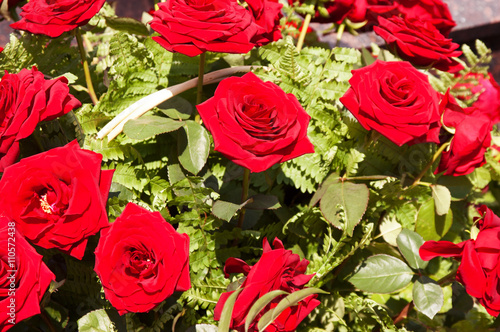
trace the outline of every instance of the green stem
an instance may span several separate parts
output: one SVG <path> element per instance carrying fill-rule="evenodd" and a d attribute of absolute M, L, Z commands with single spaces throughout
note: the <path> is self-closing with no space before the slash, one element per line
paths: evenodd
<path fill-rule="evenodd" d="M 299 37 L 297 44 L 297 50 L 300 54 L 301 49 L 302 49 L 307 31 L 311 20 L 312 16 L 311 14 L 307 14 L 304 20 Z"/>
<path fill-rule="evenodd" d="M 420 181 L 430 168 L 433 164 L 439 157 L 444 150 L 449 146 L 451 141 L 447 141 L 449 142 L 444 143 L 435 153 L 430 161 L 415 179 L 411 186 L 412 188 L 420 183 Z"/>
<path fill-rule="evenodd" d="M 345 29 L 346 25 L 347 24 L 343 23 L 339 25 L 336 35 L 337 35 L 336 42 L 336 47 L 338 47 L 340 43 L 341 39 Z"/>
<path fill-rule="evenodd" d="M 86 52 L 84 48 L 82 36 L 79 28 L 75 29 L 75 34 L 77 41 L 81 57 L 87 86 L 88 92 L 89 95 L 94 105 L 98 104 L 98 100 L 94 90 L 90 74 L 89 65 L 88 66 L 87 56 Z"/>
<path fill-rule="evenodd" d="M 200 104 L 202 102 L 203 92 L 203 81 L 205 65 L 205 57 L 206 53 L 205 52 L 201 54 L 200 55 L 199 67 L 198 74 L 197 93 L 196 105 Z"/>
<path fill-rule="evenodd" d="M 243 203 L 248 199 L 249 183 L 250 174 L 250 170 L 246 168 L 244 168 L 242 191 L 241 202 Z M 240 212 L 238 223 L 237 227 L 242 228 L 246 210 L 245 208 L 242 208 Z"/>

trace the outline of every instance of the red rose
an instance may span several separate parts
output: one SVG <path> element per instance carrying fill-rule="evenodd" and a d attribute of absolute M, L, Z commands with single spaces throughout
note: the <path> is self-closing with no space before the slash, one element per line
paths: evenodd
<path fill-rule="evenodd" d="M 353 76 L 348 82 L 352 85 L 340 100 L 345 106 L 356 118 L 366 130 L 374 129 L 398 145 L 426 142 L 439 142 L 438 134 L 440 129 L 439 94 L 431 86 L 426 75 L 419 72 L 409 62 L 385 62 L 378 60 L 371 65 L 352 71 Z"/>
<path fill-rule="evenodd" d="M 348 14 L 348 18 L 353 22 L 359 22 L 368 21 L 370 26 L 377 22 L 377 18 L 381 15 L 385 17 L 391 16 L 397 14 L 396 5 L 393 0 L 356 0 L 355 5 L 352 11 Z"/>
<path fill-rule="evenodd" d="M 463 284 L 468 294 L 477 298 L 491 315 L 496 316 L 500 313 L 500 260 L 500 219 L 483 204 L 478 210 L 482 218 L 475 218 L 478 222 L 479 232 L 476 239 L 470 239 L 457 244 L 446 241 L 426 241 L 420 248 L 419 252 L 422 259 L 427 261 L 437 256 L 446 257 L 452 257 L 461 261 L 456 277 L 457 281 Z"/>
<path fill-rule="evenodd" d="M 456 24 L 452 17 L 447 5 L 441 0 L 396 0 L 397 5 L 397 9 L 405 18 L 410 19 L 416 18 L 428 22 L 433 25 L 446 37 L 448 36 L 452 29 Z"/>
<path fill-rule="evenodd" d="M 396 6 L 392 0 L 336 0 L 334 1 L 328 1 L 321 4 L 325 9 L 322 11 L 316 11 L 314 16 L 312 19 L 313 22 L 328 23 L 332 23 L 341 24 L 346 17 L 353 22 L 361 22 L 365 21 L 372 22 L 376 22 L 378 15 L 390 13 L 394 12 Z M 288 4 L 292 5 L 296 0 L 288 0 Z M 303 3 L 305 0 L 299 0 L 299 3 Z"/>
<path fill-rule="evenodd" d="M 325 2 L 321 4 L 325 9 L 323 12 L 317 11 L 312 19 L 313 22 L 329 23 L 333 22 L 339 24 L 345 19 L 347 15 L 353 8 L 355 4 L 356 0 L 337 0 Z M 292 6 L 296 0 L 288 0 L 289 5 Z M 303 3 L 305 0 L 299 0 L 299 3 Z M 328 17 L 323 15 L 328 14 Z"/>
<path fill-rule="evenodd" d="M 102 155 L 90 151 L 81 149 L 75 140 L 63 147 L 55 148 L 43 153 L 26 158 L 6 169 L 0 181 L 0 211 L 16 222 L 18 230 L 33 243 L 44 248 L 56 248 L 78 259 L 83 257 L 88 237 L 97 233 L 100 229 L 108 224 L 106 205 L 109 190 L 114 170 L 101 171 L 101 165 Z"/>
<path fill-rule="evenodd" d="M 30 0 L 27 4 L 22 7 L 21 16 L 21 20 L 10 25 L 14 29 L 24 30 L 36 34 L 42 34 L 53 38 L 58 37 L 65 32 L 70 31 L 89 22 L 91 18 L 97 14 L 104 4 L 105 0 L 73 0 L 57 1 L 35 0 Z"/>
<path fill-rule="evenodd" d="M 265 45 L 273 41 L 276 41 L 282 38 L 282 36 L 279 24 L 282 16 L 281 9 L 284 6 L 277 0 L 246 0 L 248 7 L 254 18 L 257 27 L 257 31 L 250 41 L 257 46 Z"/>
<path fill-rule="evenodd" d="M 455 133 L 448 148 L 442 154 L 439 166 L 435 171 L 435 175 L 444 171 L 444 175 L 452 175 L 456 176 L 465 175 L 473 172 L 475 168 L 482 166 L 485 162 L 484 155 L 491 142 L 491 134 L 492 124 L 489 118 L 479 110 L 473 107 L 463 109 L 458 105 L 453 97 L 447 91 L 440 105 L 441 113 L 443 113 L 443 121 L 445 126 L 455 129 Z"/>
<path fill-rule="evenodd" d="M 40 302 L 52 280 L 55 280 L 55 276 L 42 261 L 42 256 L 35 251 L 15 228 L 15 222 L 11 221 L 6 217 L 0 215 L 0 332 L 3 332 L 8 330 L 20 321 L 40 313 Z"/>
<path fill-rule="evenodd" d="M 196 106 L 204 124 L 211 133 L 214 140 L 215 150 L 220 152 L 235 163 L 249 169 L 253 172 L 262 172 L 275 164 L 289 160 L 304 154 L 314 152 L 314 148 L 307 137 L 307 129 L 310 118 L 293 94 L 287 94 L 279 87 L 271 82 L 264 82 L 253 73 L 248 73 L 241 77 L 230 77 L 220 82 L 212 98 Z"/>
<path fill-rule="evenodd" d="M 247 53 L 255 46 L 251 40 L 255 35 L 260 27 L 255 23 L 251 13 L 242 6 L 235 0 L 170 0 L 158 4 L 159 9 L 154 12 L 153 19 L 150 23 L 152 29 L 161 34 L 152 38 L 170 52 L 177 52 L 193 57 L 206 51 L 230 53 Z"/>
<path fill-rule="evenodd" d="M 67 113 L 73 109 L 82 106 L 80 102 L 70 94 L 66 78 L 62 77 L 46 81 L 43 74 L 34 67 L 30 70 L 24 69 L 17 74 L 5 74 L 0 82 L 0 172 L 3 172 L 4 168 L 14 163 L 19 155 L 19 141 L 31 135 L 40 121 L 46 121 L 54 119 Z"/>
<path fill-rule="evenodd" d="M 490 118 L 493 124 L 500 122 L 500 87 L 489 72 L 487 77 L 478 73 L 468 73 L 464 79 L 465 82 L 457 84 L 452 88 L 458 90 L 462 88 L 469 89 L 473 94 L 480 93 L 478 99 L 474 102 L 472 106 L 477 109 Z M 469 78 L 477 82 L 477 84 L 470 83 Z M 470 97 L 463 99 L 469 99 Z"/>
<path fill-rule="evenodd" d="M 451 58 L 460 56 L 462 52 L 458 50 L 459 45 L 444 37 L 431 23 L 417 19 L 404 19 L 394 15 L 393 17 L 386 19 L 379 17 L 379 25 L 373 28 L 376 34 L 383 38 L 391 49 L 394 49 L 401 58 L 410 62 L 414 65 L 426 67 L 431 66 L 442 71 L 457 72 L 464 67 Z"/>
<path fill-rule="evenodd" d="M 189 237 L 185 234 L 180 234 L 167 222 L 163 218 L 159 212 L 151 212 L 130 202 L 116 221 L 101 231 L 101 238 L 95 251 L 96 259 L 95 270 L 99 277 L 104 289 L 105 296 L 118 311 L 120 315 L 131 312 L 145 312 L 154 308 L 176 291 L 185 291 L 191 288 L 189 270 Z"/>
<path fill-rule="evenodd" d="M 282 290 L 291 293 L 304 288 L 304 287 L 314 275 L 304 275 L 309 262 L 305 259 L 301 261 L 299 255 L 293 254 L 291 250 L 285 250 L 282 242 L 276 238 L 273 243 L 274 251 L 265 238 L 263 244 L 264 251 L 261 258 L 254 266 L 250 266 L 242 260 L 230 257 L 226 262 L 224 270 L 227 278 L 229 273 L 242 273 L 247 277 L 241 286 L 242 290 L 236 300 L 232 313 L 231 328 L 240 331 L 244 331 L 245 320 L 249 310 L 259 298 L 273 290 Z M 299 323 L 316 307 L 320 304 L 315 295 L 311 295 L 294 307 L 290 307 L 280 314 L 274 322 L 264 330 L 267 332 L 279 332 L 295 331 Z M 222 294 L 215 308 L 214 319 L 219 321 L 222 310 L 227 299 L 233 292 L 227 292 Z M 277 297 L 269 306 L 265 308 L 261 314 L 275 307 L 282 297 Z M 257 322 L 260 315 L 250 325 L 249 331 L 257 331 Z"/>

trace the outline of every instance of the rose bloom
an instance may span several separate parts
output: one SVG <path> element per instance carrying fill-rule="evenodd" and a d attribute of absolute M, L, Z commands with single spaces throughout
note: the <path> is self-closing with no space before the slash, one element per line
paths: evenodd
<path fill-rule="evenodd" d="M 55 280 L 55 276 L 42 261 L 42 256 L 38 254 L 15 228 L 15 222 L 0 214 L 0 332 L 8 331 L 14 324 L 29 317 L 40 314 L 40 303 L 52 280 Z"/>
<path fill-rule="evenodd" d="M 452 29 L 456 24 L 452 17 L 452 16 L 446 3 L 441 0 L 396 0 L 397 5 L 397 9 L 405 18 L 410 19 L 417 18 L 424 22 L 428 22 L 433 25 L 446 37 L 448 36 Z"/>
<path fill-rule="evenodd" d="M 108 223 L 106 204 L 114 170 L 101 170 L 102 155 L 80 148 L 77 142 L 73 141 L 62 147 L 52 149 L 46 152 L 25 158 L 6 169 L 0 181 L 0 211 L 16 222 L 18 230 L 34 244 L 47 249 L 56 248 L 78 259 L 83 257 L 88 237 L 95 234 Z"/>
<path fill-rule="evenodd" d="M 378 60 L 371 65 L 352 71 L 353 75 L 349 82 L 351 86 L 340 100 L 344 105 L 356 118 L 366 130 L 374 129 L 397 145 L 410 144 L 425 142 L 434 142 L 439 143 L 440 118 L 439 107 L 439 94 L 431 86 L 426 75 L 419 72 L 409 62 L 386 62 Z"/>
<path fill-rule="evenodd" d="M 154 308 L 176 291 L 185 291 L 191 288 L 189 270 L 189 238 L 187 234 L 180 234 L 167 222 L 163 218 L 159 212 L 151 212 L 130 202 L 116 221 L 101 231 L 101 238 L 95 251 L 96 259 L 95 270 L 104 288 L 105 296 L 118 311 L 120 315 L 131 312 L 146 312 Z"/>
<path fill-rule="evenodd" d="M 445 126 L 455 130 L 450 146 L 442 153 L 439 165 L 435 172 L 437 174 L 444 171 L 444 175 L 450 175 L 459 176 L 468 174 L 474 171 L 474 169 L 481 166 L 486 162 L 484 155 L 491 142 L 491 136 L 492 124 L 490 119 L 482 112 L 474 107 L 464 109 L 459 106 L 451 95 L 447 91 L 440 105 L 441 113 L 443 113 L 443 122 Z"/>
<path fill-rule="evenodd" d="M 479 98 L 471 105 L 475 108 L 478 109 L 484 114 L 489 117 L 493 124 L 500 122 L 500 87 L 489 72 L 487 76 L 477 73 L 468 73 L 464 79 L 464 81 L 454 86 L 453 89 L 459 89 L 464 88 L 470 90 L 472 94 L 480 93 Z M 471 98 L 470 96 L 465 98 L 461 98 L 466 100 Z M 470 82 L 471 78 L 474 82 L 474 84 Z"/>
<path fill-rule="evenodd" d="M 376 22 L 379 15 L 389 15 L 389 13 L 395 13 L 396 4 L 394 4 L 393 0 L 336 0 L 334 1 L 328 1 L 321 4 L 325 9 L 324 13 L 317 11 L 312 19 L 313 22 L 328 23 L 333 23 L 340 24 L 347 18 L 353 22 L 357 22 L 357 23 L 365 21 L 372 22 Z M 297 0 L 288 0 L 288 4 L 292 5 Z M 303 0 L 299 0 L 299 3 L 303 3 Z M 326 16 L 323 14 L 329 14 Z"/>
<path fill-rule="evenodd" d="M 379 25 L 374 27 L 374 32 L 385 40 L 390 49 L 394 49 L 401 58 L 410 62 L 414 65 L 425 67 L 431 66 L 442 71 L 456 72 L 464 67 L 451 57 L 458 57 L 463 53 L 457 49 L 459 45 L 444 37 L 430 22 L 417 19 L 404 19 L 398 16 L 394 16 L 388 19 L 379 16 Z"/>
<path fill-rule="evenodd" d="M 81 106 L 80 102 L 70 94 L 66 78 L 62 77 L 46 81 L 43 74 L 34 67 L 30 70 L 24 69 L 17 74 L 5 74 L 0 82 L 0 172 L 3 172 L 4 168 L 14 163 L 19 155 L 19 141 L 31 135 L 40 121 L 49 121 L 65 114 L 73 109 Z"/>
<path fill-rule="evenodd" d="M 242 273 L 247 277 L 241 286 L 242 290 L 236 299 L 233 310 L 230 328 L 240 332 L 244 330 L 246 316 L 254 303 L 261 297 L 274 290 L 281 290 L 291 293 L 303 289 L 313 276 L 304 274 L 309 263 L 306 259 L 300 260 L 299 255 L 293 254 L 291 250 L 285 250 L 282 242 L 276 238 L 273 243 L 274 249 L 269 245 L 268 241 L 264 238 L 262 258 L 254 265 L 250 266 L 241 259 L 229 258 L 226 262 L 224 269 L 227 278 L 230 273 Z M 300 322 L 315 308 L 320 304 L 315 295 L 311 295 L 298 303 L 298 305 L 285 309 L 272 324 L 265 329 L 266 332 L 288 332 L 295 331 Z M 256 318 L 250 325 L 249 331 L 257 331 L 257 322 L 264 312 L 273 309 L 284 296 L 280 296 L 272 301 Z M 227 292 L 222 294 L 215 308 L 214 319 L 219 320 L 226 300 L 234 292 Z"/>
<path fill-rule="evenodd" d="M 307 136 L 307 129 L 310 118 L 293 94 L 287 94 L 278 86 L 271 82 L 264 82 L 253 73 L 248 73 L 241 77 L 230 77 L 220 82 L 212 98 L 196 106 L 206 128 L 211 132 L 214 140 L 215 150 L 220 152 L 235 163 L 249 169 L 253 172 L 262 172 L 275 164 L 289 160 L 307 153 L 314 153 L 314 148 Z"/>
<path fill-rule="evenodd" d="M 86 24 L 90 21 L 90 19 L 98 13 L 104 4 L 105 0 L 70 0 L 58 1 L 36 0 L 30 0 L 27 4 L 23 6 L 20 14 L 21 20 L 10 25 L 14 29 L 24 30 L 34 34 L 42 34 L 53 38 L 58 37 L 64 33 Z"/>
<path fill-rule="evenodd" d="M 500 313 L 500 259 L 500 218 L 484 205 L 477 209 L 481 216 L 480 218 L 475 218 L 478 224 L 479 232 L 476 239 L 470 239 L 457 244 L 447 241 L 426 241 L 420 248 L 419 252 L 422 259 L 427 261 L 435 257 L 452 257 L 461 261 L 457 273 L 456 280 L 463 284 L 468 294 L 478 299 L 479 301 L 491 315 L 496 316 Z"/>
<path fill-rule="evenodd" d="M 279 4 L 271 0 L 252 0 L 248 2 L 250 10 L 246 9 L 235 0 L 171 0 L 158 4 L 159 9 L 154 12 L 153 19 L 150 23 L 152 29 L 161 34 L 152 38 L 168 51 L 181 53 L 193 57 L 206 51 L 230 53 L 247 53 L 257 44 L 261 45 L 271 42 L 266 37 L 273 38 L 277 37 L 279 33 L 276 26 Z"/>
<path fill-rule="evenodd" d="M 273 41 L 276 41 L 282 38 L 281 30 L 279 23 L 282 16 L 281 9 L 284 6 L 277 0 L 246 0 L 249 10 L 254 18 L 254 21 L 257 26 L 257 30 L 255 34 L 251 39 L 251 42 L 255 44 L 256 47 L 265 45 Z"/>

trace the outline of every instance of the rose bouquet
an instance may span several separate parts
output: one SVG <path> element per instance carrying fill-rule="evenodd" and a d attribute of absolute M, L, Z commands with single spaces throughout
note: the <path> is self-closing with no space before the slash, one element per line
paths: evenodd
<path fill-rule="evenodd" d="M 117 16 L 109 4 L 99 0 L 31 1 L 27 2 L 3 1 L 1 15 L 13 19 L 11 39 L 0 53 L 0 254 L 0 331 L 22 331 L 368 331 L 492 329 L 500 310 L 498 295 L 500 153 L 497 126 L 500 119 L 500 87 L 488 71 L 492 51 L 479 40 L 474 49 L 454 42 L 448 35 L 455 24 L 446 4 L 439 0 L 337 0 L 333 1 L 221 0 L 166 0 L 144 15 L 142 21 Z M 356 49 L 321 43 L 316 22 L 331 24 L 336 36 L 326 36 L 333 44 L 342 40 L 343 32 L 372 31 L 381 42 Z"/>

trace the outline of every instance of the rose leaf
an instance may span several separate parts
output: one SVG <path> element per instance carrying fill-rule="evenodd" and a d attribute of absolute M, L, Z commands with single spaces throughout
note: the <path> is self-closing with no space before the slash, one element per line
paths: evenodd
<path fill-rule="evenodd" d="M 435 208 L 436 214 L 439 216 L 443 216 L 449 211 L 451 203 L 451 194 L 448 188 L 444 186 L 440 185 L 431 185 L 432 195 L 433 198 L 435 203 Z"/>
<path fill-rule="evenodd" d="M 125 123 L 123 131 L 130 138 L 138 140 L 144 140 L 149 138 L 163 133 L 170 132 L 177 130 L 185 124 L 182 122 L 173 120 L 169 118 L 157 116 L 150 115 L 146 115 L 139 118 L 130 120 Z"/>
<path fill-rule="evenodd" d="M 407 286 L 411 281 L 414 274 L 408 265 L 399 259 L 385 254 L 379 254 L 370 257 L 357 267 L 354 273 L 348 280 L 350 282 L 359 289 L 367 292 L 378 293 L 391 293 Z"/>
<path fill-rule="evenodd" d="M 100 309 L 88 313 L 77 321 L 78 325 L 78 332 L 115 332 L 114 325 L 108 315 L 104 309 Z"/>
<path fill-rule="evenodd" d="M 439 216 L 435 212 L 435 204 L 434 199 L 431 198 L 422 204 L 418 212 L 416 224 L 415 231 L 422 236 L 425 241 L 434 240 L 436 241 L 439 240 L 447 233 L 451 226 L 453 221 L 453 216 L 451 208 L 446 215 Z"/>
<path fill-rule="evenodd" d="M 415 283 L 413 287 L 413 300 L 416 308 L 422 313 L 431 319 L 440 311 L 444 303 L 444 297 L 443 292 L 441 288 L 437 282 L 425 276 L 421 276 Z"/>
<path fill-rule="evenodd" d="M 369 198 L 369 190 L 365 184 L 356 184 L 345 181 L 340 181 L 331 185 L 330 185 L 321 199 L 320 204 L 320 209 L 326 219 L 334 226 L 338 228 L 344 228 L 345 232 L 350 236 L 352 236 L 354 228 L 359 222 L 367 209 Z M 345 225 L 342 225 L 341 220 L 345 220 Z"/>
<path fill-rule="evenodd" d="M 199 124 L 193 121 L 184 121 L 184 131 L 179 131 L 178 142 L 178 150 L 179 160 L 182 166 L 188 171 L 195 175 L 201 170 L 207 161 L 210 149 L 210 138 L 206 129 Z"/>
<path fill-rule="evenodd" d="M 399 249 L 403 255 L 410 266 L 415 269 L 424 269 L 427 265 L 429 261 L 424 261 L 420 258 L 419 251 L 420 246 L 424 243 L 423 238 L 417 233 L 407 229 L 402 229 L 397 238 L 397 244 Z"/>

